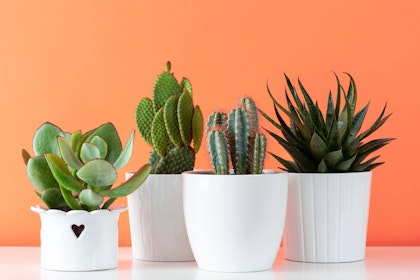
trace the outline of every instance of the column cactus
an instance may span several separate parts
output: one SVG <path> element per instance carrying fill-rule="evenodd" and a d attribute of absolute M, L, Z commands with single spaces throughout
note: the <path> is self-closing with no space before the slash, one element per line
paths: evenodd
<path fill-rule="evenodd" d="M 149 162 L 152 166 L 152 173 L 157 174 L 178 174 L 188 170 L 192 170 L 195 163 L 195 154 L 199 151 L 201 144 L 203 132 L 203 117 L 201 109 L 198 105 L 194 106 L 193 102 L 192 87 L 191 83 L 187 78 L 183 78 L 179 83 L 171 72 L 171 63 L 167 61 L 166 70 L 157 77 L 153 90 L 152 99 L 146 97 L 140 100 L 137 107 L 136 114 L 136 120 L 138 129 L 142 137 L 147 143 L 153 147 L 150 157 Z"/>
<path fill-rule="evenodd" d="M 231 160 L 233 170 L 235 174 L 262 174 L 266 151 L 267 141 L 265 136 L 258 131 L 258 117 L 257 108 L 254 101 L 250 98 L 243 98 L 239 100 L 237 108 L 232 109 L 228 116 L 222 112 L 214 112 L 209 116 L 207 124 L 208 142 L 208 149 L 210 156 L 212 166 L 216 174 L 229 174 L 229 155 Z"/>

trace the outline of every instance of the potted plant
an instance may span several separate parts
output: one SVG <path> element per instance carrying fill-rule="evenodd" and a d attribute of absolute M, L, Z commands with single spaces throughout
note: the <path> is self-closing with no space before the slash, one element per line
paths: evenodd
<path fill-rule="evenodd" d="M 32 211 L 39 213 L 41 220 L 41 267 L 50 270 L 77 271 L 84 271 L 110 269 L 117 267 L 118 263 L 118 222 L 119 214 L 127 208 L 110 209 L 111 204 L 119 197 L 126 196 L 138 188 L 146 178 L 151 170 L 151 166 L 147 164 L 142 167 L 129 180 L 117 187 L 111 188 L 117 180 L 117 170 L 124 166 L 131 156 L 133 144 L 134 130 L 123 149 L 118 133 L 112 123 L 106 123 L 84 134 L 79 130 L 72 133 L 65 132 L 55 125 L 47 122 L 43 124 L 37 129 L 33 138 L 33 158 L 26 150 L 22 150 L 23 159 L 26 165 L 27 175 L 35 190 L 36 195 L 45 203 L 45 207 L 31 207 Z"/>
<path fill-rule="evenodd" d="M 289 174 L 289 193 L 284 242 L 286 259 L 307 262 L 350 262 L 364 259 L 366 242 L 372 170 L 384 162 L 376 162 L 379 156 L 368 157 L 394 139 L 390 138 L 378 139 L 367 141 L 368 137 L 384 124 L 390 115 L 385 115 L 386 105 L 374 123 L 361 133 L 362 127 L 369 105 L 364 106 L 360 111 L 356 111 L 357 91 L 356 85 L 351 75 L 347 74 L 349 78 L 347 93 L 336 74 L 337 90 L 335 103 L 330 91 L 325 117 L 322 113 L 317 103 L 313 101 L 300 81 L 298 85 L 305 101 L 300 99 L 296 89 L 285 74 L 287 85 L 292 97 L 286 92 L 287 106 L 280 105 L 266 86 L 273 103 L 277 121 L 261 111 L 264 117 L 278 129 L 282 135 L 269 131 L 268 132 L 290 155 L 292 160 L 285 159 L 273 153 L 272 154 Z M 285 122 L 282 113 L 291 120 L 289 125 Z"/>
<path fill-rule="evenodd" d="M 139 101 L 136 112 L 136 120 L 139 131 L 144 140 L 153 147 L 150 156 L 149 162 L 152 167 L 151 173 L 142 188 L 128 196 L 129 216 L 133 254 L 133 258 L 151 261 L 189 261 L 194 260 L 185 227 L 182 198 L 181 172 L 194 169 L 195 157 L 201 145 L 203 130 L 203 117 L 199 106 L 193 106 L 192 89 L 191 82 L 185 77 L 179 83 L 171 72 L 171 65 L 168 61 L 165 71 L 158 76 L 154 86 L 152 99 L 145 97 Z"/>
<path fill-rule="evenodd" d="M 188 235 L 197 264 L 201 269 L 222 272 L 245 272 L 266 270 L 271 268 L 279 248 L 284 226 L 287 200 L 288 180 L 287 173 L 276 171 L 263 170 L 266 151 L 266 137 L 259 132 L 258 115 L 254 101 L 249 98 L 244 98 L 239 101 L 238 107 L 232 110 L 228 116 L 222 112 L 215 112 L 210 115 L 207 124 L 207 143 L 212 165 L 214 171 L 189 171 L 183 173 L 184 214 Z M 232 170 L 229 170 L 229 157 L 232 164 Z"/>

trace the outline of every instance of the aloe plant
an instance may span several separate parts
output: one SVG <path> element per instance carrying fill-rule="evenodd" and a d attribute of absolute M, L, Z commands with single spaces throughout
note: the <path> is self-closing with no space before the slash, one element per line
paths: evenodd
<path fill-rule="evenodd" d="M 171 72 L 171 63 L 167 61 L 166 70 L 158 76 L 155 82 L 152 99 L 145 97 L 139 101 L 136 111 L 136 120 L 138 129 L 142 137 L 147 143 L 153 147 L 150 157 L 149 162 L 152 166 L 151 173 L 160 174 L 179 174 L 185 171 L 193 169 L 195 162 L 196 154 L 199 150 L 202 142 L 203 126 L 203 116 L 199 105 L 193 106 L 192 86 L 190 80 L 183 78 L 179 83 Z"/>
<path fill-rule="evenodd" d="M 258 131 L 259 128 L 257 108 L 254 101 L 250 98 L 243 98 L 239 100 L 237 108 L 232 109 L 229 115 L 222 112 L 214 112 L 209 116 L 207 124 L 208 144 L 208 149 L 213 169 L 216 174 L 229 174 L 229 156 L 232 163 L 232 167 L 235 174 L 262 174 L 266 151 L 267 141 L 265 136 Z"/>
<path fill-rule="evenodd" d="M 123 149 L 118 133 L 112 123 L 106 123 L 84 134 L 79 130 L 72 133 L 64 132 L 54 124 L 46 122 L 37 129 L 33 138 L 33 150 L 35 155 L 31 157 L 30 153 L 23 148 L 22 152 L 23 160 L 26 165 L 27 175 L 34 188 L 37 195 L 50 209 L 60 209 L 65 211 L 74 210 L 86 210 L 91 211 L 99 209 L 106 209 L 119 197 L 125 196 L 136 190 L 144 181 L 150 172 L 151 166 L 147 164 L 140 168 L 129 180 L 117 187 L 111 188 L 117 180 L 117 170 L 126 165 L 132 154 L 134 131 L 130 135 Z"/>
<path fill-rule="evenodd" d="M 299 96 L 295 87 L 286 74 L 285 77 L 292 100 L 287 90 L 285 94 L 287 106 L 282 105 L 274 98 L 267 84 L 267 91 L 272 100 L 277 121 L 260 110 L 263 116 L 281 132 L 282 136 L 272 131 L 267 131 L 289 154 L 293 160 L 287 160 L 273 153 L 269 153 L 282 165 L 282 169 L 292 172 L 307 173 L 330 172 L 359 172 L 372 170 L 384 162 L 376 162 L 379 156 L 368 158 L 371 154 L 391 142 L 395 138 L 386 138 L 367 141 L 366 139 L 386 122 L 391 114 L 385 115 L 386 103 L 379 116 L 373 124 L 361 133 L 361 129 L 369 107 L 369 103 L 363 107 L 360 111 L 356 111 L 357 89 L 355 82 L 351 75 L 347 74 L 349 78 L 349 85 L 346 91 L 343 87 L 337 75 L 335 75 L 337 83 L 337 91 L 335 103 L 330 90 L 327 108 L 324 117 L 317 103 L 313 101 L 300 80 L 298 80 L 299 87 L 303 97 L 303 101 Z M 282 116 L 281 112 L 291 120 L 289 126 Z"/>

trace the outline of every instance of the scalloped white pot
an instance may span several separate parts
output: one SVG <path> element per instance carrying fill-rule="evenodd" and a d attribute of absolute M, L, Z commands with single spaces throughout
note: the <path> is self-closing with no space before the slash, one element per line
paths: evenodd
<path fill-rule="evenodd" d="M 128 208 L 124 208 L 113 210 L 97 210 L 90 212 L 82 210 L 72 210 L 68 212 L 53 209 L 47 210 L 37 207 L 31 207 L 31 210 L 39 214 L 41 219 L 41 267 L 44 269 L 66 271 L 87 271 L 111 269 L 118 267 L 118 224 L 119 214 Z"/>
<path fill-rule="evenodd" d="M 287 173 L 282 173 L 275 171 L 264 171 L 269 174 L 257 175 L 215 175 L 210 172 L 202 171 L 183 172 L 183 189 L 185 220 L 188 234 L 194 255 L 199 268 L 206 270 L 224 272 L 246 272 L 267 270 L 271 268 L 276 257 L 282 236 L 284 227 L 287 203 L 288 177 Z"/>
<path fill-rule="evenodd" d="M 141 187 L 127 197 L 129 212 L 129 218 L 133 258 L 148 261 L 193 261 L 194 257 L 192 253 L 185 226 L 182 198 L 182 179 L 181 174 L 151 174 L 142 185 Z M 126 173 L 126 179 L 130 178 L 134 173 Z"/>
<path fill-rule="evenodd" d="M 289 191 L 287 215 L 284 238 L 285 258 L 289 260 L 307 262 L 347 262 L 363 260 L 365 256 L 366 238 L 368 219 L 371 179 L 371 172 L 359 172 L 355 173 L 330 173 L 326 174 L 294 173 L 289 173 Z"/>

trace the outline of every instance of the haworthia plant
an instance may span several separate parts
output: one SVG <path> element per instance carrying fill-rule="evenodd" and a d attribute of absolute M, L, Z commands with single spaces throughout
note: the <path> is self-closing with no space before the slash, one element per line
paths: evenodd
<path fill-rule="evenodd" d="M 31 157 L 30 153 L 23 149 L 22 154 L 28 177 L 36 192 L 49 209 L 74 210 L 86 210 L 91 211 L 99 209 L 106 209 L 119 197 L 125 196 L 133 192 L 144 182 L 151 170 L 151 166 L 147 164 L 140 168 L 133 177 L 118 187 L 112 188 L 117 180 L 117 170 L 126 165 L 131 157 L 134 139 L 134 130 L 130 135 L 124 148 L 113 123 L 106 123 L 84 134 L 79 130 L 73 133 L 65 133 L 54 124 L 47 122 L 38 128 L 33 138 L 33 148 L 35 156 Z"/>
<path fill-rule="evenodd" d="M 203 132 L 203 117 L 202 112 L 199 106 L 193 104 L 192 87 L 191 83 L 187 78 L 183 78 L 179 83 L 171 72 L 171 64 L 169 61 L 166 66 L 166 70 L 157 77 L 153 90 L 152 99 L 145 97 L 138 103 L 136 111 L 136 120 L 138 129 L 142 137 L 147 143 L 153 147 L 150 157 L 149 162 L 152 166 L 151 173 L 160 174 L 178 174 L 193 169 L 195 162 L 195 155 L 199 150 L 201 145 Z"/>
<path fill-rule="evenodd" d="M 371 170 L 384 163 L 374 161 L 380 156 L 375 156 L 368 159 L 369 155 L 391 142 L 395 138 L 386 138 L 366 141 L 367 137 L 381 127 L 391 115 L 385 115 L 386 105 L 374 123 L 363 132 L 361 130 L 369 105 L 365 105 L 360 111 L 356 111 L 357 91 L 355 82 L 351 75 L 347 74 L 349 78 L 349 85 L 346 91 L 343 87 L 337 75 L 335 75 L 337 83 L 337 91 L 335 103 L 330 90 L 325 117 L 321 111 L 317 102 L 313 101 L 300 80 L 298 80 L 299 88 L 303 96 L 303 100 L 298 96 L 298 92 L 286 74 L 285 76 L 287 87 L 291 95 L 291 99 L 287 89 L 285 94 L 287 106 L 282 105 L 274 98 L 267 84 L 267 91 L 273 103 L 277 121 L 261 111 L 262 115 L 281 132 L 282 136 L 272 131 L 267 131 L 291 156 L 293 160 L 287 160 L 273 153 L 269 153 L 283 166 L 281 168 L 290 172 L 308 173 L 329 172 L 358 172 Z M 288 125 L 282 115 L 282 112 L 290 120 Z"/>
<path fill-rule="evenodd" d="M 267 141 L 265 135 L 259 132 L 258 117 L 257 108 L 254 101 L 250 98 L 242 98 L 238 103 L 238 107 L 232 109 L 228 116 L 222 112 L 213 112 L 209 117 L 207 123 L 207 129 L 208 139 L 207 137 L 208 149 L 213 169 L 216 174 L 229 174 L 229 156 L 231 160 L 233 170 L 235 174 L 262 174 L 266 152 Z"/>

